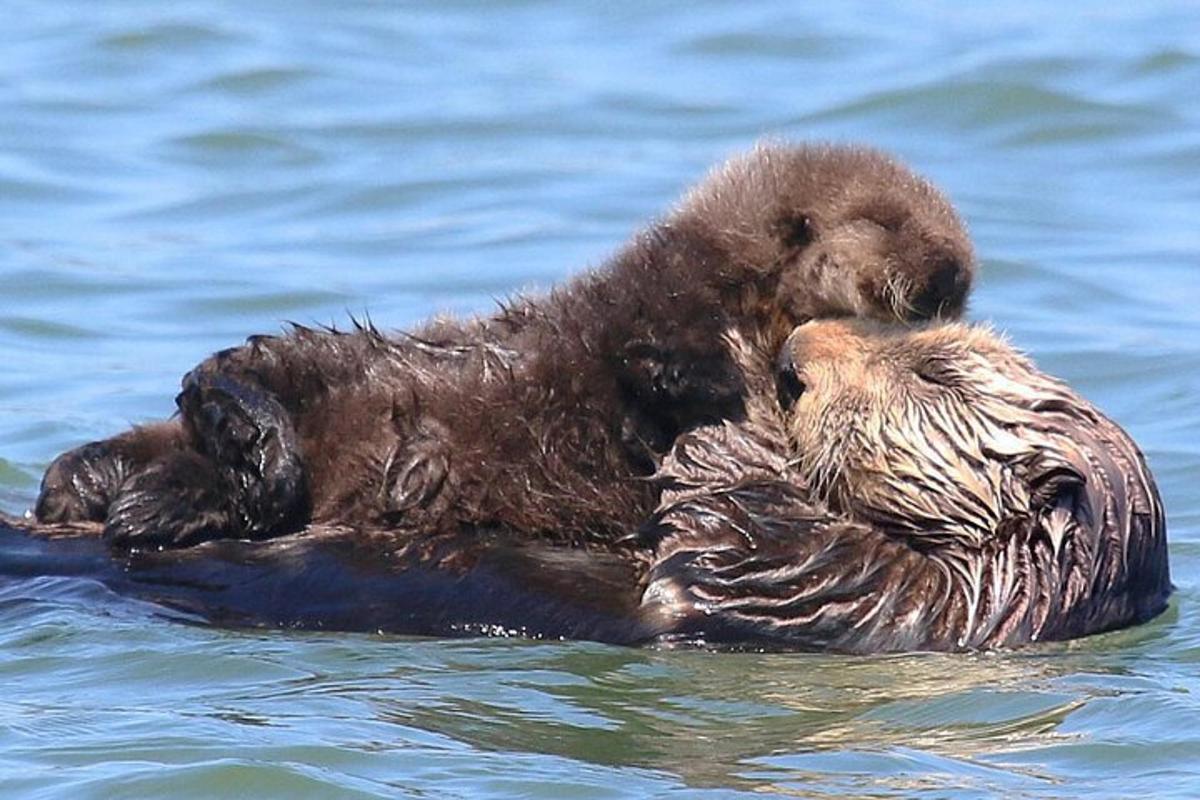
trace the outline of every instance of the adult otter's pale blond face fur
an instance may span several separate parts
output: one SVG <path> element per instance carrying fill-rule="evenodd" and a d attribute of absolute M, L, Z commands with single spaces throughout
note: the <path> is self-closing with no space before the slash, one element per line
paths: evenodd
<path fill-rule="evenodd" d="M 779 359 L 778 392 L 787 416 L 787 430 L 814 495 L 848 517 L 876 527 L 960 571 L 971 596 L 987 595 L 977 583 L 985 578 L 1018 591 L 1022 578 L 1051 564 L 1064 578 L 1063 610 L 1098 589 L 1133 583 L 1166 591 L 1165 526 L 1160 498 L 1140 452 L 1124 431 L 1060 381 L 1051 378 L 985 328 L 954 324 L 908 329 L 838 319 L 801 325 L 789 338 Z"/>
<path fill-rule="evenodd" d="M 945 543 L 975 549 L 985 547 L 1013 518 L 1028 517 L 1056 550 L 1083 525 L 1129 525 L 1131 515 L 1161 519 L 1161 505 L 1141 455 L 1126 434 L 1062 382 L 1051 378 L 985 328 L 952 324 L 910 330 L 840 319 L 804 324 L 788 340 L 780 361 L 780 398 L 788 413 L 788 431 L 813 492 L 834 507 L 909 537 L 924 547 Z M 1125 519 L 1104 519 L 1116 513 Z"/>

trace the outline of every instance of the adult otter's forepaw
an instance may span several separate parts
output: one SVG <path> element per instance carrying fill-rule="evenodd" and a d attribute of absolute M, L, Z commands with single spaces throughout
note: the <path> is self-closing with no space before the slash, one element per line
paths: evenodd
<path fill-rule="evenodd" d="M 213 464 L 197 453 L 180 452 L 151 465 L 128 480 L 117 495 L 107 513 L 104 536 L 118 546 L 145 548 L 182 547 L 235 534 L 238 527 L 228 488 Z"/>
<path fill-rule="evenodd" d="M 272 394 L 256 386 L 216 373 L 198 370 L 187 375 L 177 402 L 200 450 L 231 475 L 235 494 L 233 502 L 239 509 L 243 527 L 240 534 L 253 539 L 272 534 L 302 523 L 308 512 L 309 500 L 307 481 L 296 433 L 289 413 Z"/>
<path fill-rule="evenodd" d="M 53 461 L 45 473 L 35 508 L 37 521 L 44 523 L 55 523 L 85 521 L 104 521 L 111 499 L 124 479 L 126 466 L 120 456 L 109 447 L 107 442 L 101 441 L 87 444 L 62 454 Z"/>

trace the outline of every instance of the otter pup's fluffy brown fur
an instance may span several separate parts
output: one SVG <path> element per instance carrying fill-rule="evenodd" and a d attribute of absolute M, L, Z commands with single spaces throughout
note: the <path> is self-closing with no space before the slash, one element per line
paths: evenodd
<path fill-rule="evenodd" d="M 861 148 L 765 145 L 715 171 L 670 215 L 637 237 L 605 265 L 545 295 L 516 300 L 492 317 L 473 321 L 441 320 L 410 334 L 387 337 L 368 327 L 345 333 L 300 329 L 215 355 L 188 375 L 178 401 L 181 417 L 68 452 L 48 469 L 36 509 L 39 521 L 101 520 L 111 541 L 132 545 L 182 545 L 223 537 L 265 538 L 314 522 L 340 522 L 436 531 L 463 525 L 493 526 L 571 541 L 611 539 L 653 510 L 658 491 L 644 479 L 680 432 L 702 423 L 744 416 L 744 387 L 720 335 L 729 328 L 776 347 L 797 322 L 830 314 L 908 321 L 960 314 L 974 273 L 972 249 L 958 217 L 937 189 L 882 154 Z"/>
<path fill-rule="evenodd" d="M 684 638 L 853 651 L 980 648 L 1075 637 L 1144 621 L 1163 610 L 1170 588 L 1162 504 L 1144 459 L 1128 435 L 1070 388 L 1043 373 L 986 328 L 955 324 L 909 329 L 846 320 L 810 322 L 790 336 L 776 365 L 782 418 L 766 403 L 757 406 L 749 423 L 706 428 L 682 436 L 661 471 L 668 489 L 655 521 L 641 534 L 653 551 L 643 609 Z M 742 344 L 743 358 L 759 376 L 767 371 L 762 354 Z M 769 393 L 761 376 L 755 397 Z"/>

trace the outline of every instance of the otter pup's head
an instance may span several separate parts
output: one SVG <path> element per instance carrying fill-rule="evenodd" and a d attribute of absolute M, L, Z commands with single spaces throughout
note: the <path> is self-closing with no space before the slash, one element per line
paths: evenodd
<path fill-rule="evenodd" d="M 1015 536 L 1026 546 L 1082 563 L 1091 575 L 1098 559 L 1149 559 L 1146 568 L 1166 574 L 1163 513 L 1159 496 L 1139 450 L 1125 432 L 1062 382 L 1048 376 L 986 328 L 956 324 L 910 328 L 839 319 L 803 324 L 789 337 L 778 360 L 777 385 L 788 433 L 812 492 L 839 512 L 887 530 L 921 550 L 966 553 L 1005 547 Z M 1114 573 L 1136 571 L 1131 564 L 1106 564 Z"/>
<path fill-rule="evenodd" d="M 723 273 L 713 277 L 731 287 L 755 286 L 755 302 L 764 303 L 786 329 L 812 318 L 849 315 L 886 321 L 912 321 L 957 318 L 963 310 L 974 273 L 973 250 L 964 226 L 947 199 L 932 185 L 886 155 L 870 149 L 839 146 L 791 146 L 766 144 L 720 167 L 689 194 L 667 224 L 686 234 L 705 236 L 722 251 Z"/>

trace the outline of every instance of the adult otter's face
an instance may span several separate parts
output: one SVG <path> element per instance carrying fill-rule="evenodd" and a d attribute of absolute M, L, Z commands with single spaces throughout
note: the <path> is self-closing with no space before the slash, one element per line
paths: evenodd
<path fill-rule="evenodd" d="M 1138 448 L 1122 430 L 1062 383 L 1046 375 L 985 328 L 951 324 L 913 329 L 840 319 L 803 324 L 788 339 L 778 360 L 777 385 L 789 436 L 813 491 L 838 511 L 904 538 L 920 550 L 959 554 L 1005 547 L 1018 538 L 1020 547 L 1096 568 L 1097 559 L 1140 550 L 1148 560 L 1141 568 L 1122 563 L 1097 568 L 1113 580 L 1140 571 L 1152 573 L 1146 580 L 1166 581 L 1163 507 Z"/>
<path fill-rule="evenodd" d="M 754 286 L 752 302 L 767 303 L 782 329 L 779 341 L 797 324 L 818 317 L 854 316 L 885 321 L 914 321 L 957 318 L 963 311 L 974 273 L 974 256 L 968 233 L 949 202 L 934 186 L 882 153 L 857 147 L 763 145 L 741 158 L 728 162 L 688 195 L 669 224 L 714 236 L 732 267 L 729 274 L 716 276 L 734 287 Z"/>

